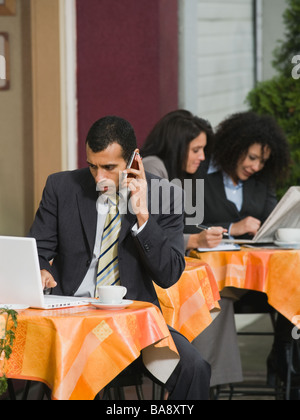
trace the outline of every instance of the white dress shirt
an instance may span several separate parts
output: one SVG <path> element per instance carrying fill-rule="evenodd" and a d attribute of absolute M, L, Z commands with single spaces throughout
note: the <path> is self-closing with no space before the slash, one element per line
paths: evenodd
<path fill-rule="evenodd" d="M 223 171 L 223 180 L 226 197 L 226 198 L 234 204 L 239 212 L 241 211 L 243 204 L 243 198 L 244 182 L 243 182 L 239 180 L 238 184 L 236 186 L 233 182 L 230 176 L 228 175 Z M 213 174 L 211 173 L 219 172 L 219 169 L 212 163 L 211 162 L 208 170 L 208 174 Z M 229 236 L 232 238 L 231 233 L 232 224 L 231 224 L 228 231 Z"/>
<path fill-rule="evenodd" d="M 105 194 L 100 194 L 98 199 L 96 203 L 96 207 L 98 216 L 97 219 L 96 236 L 93 254 L 91 263 L 86 275 L 84 279 L 79 288 L 75 294 L 76 297 L 95 297 L 96 287 L 96 283 L 98 267 L 99 257 L 101 248 L 102 238 L 104 228 L 107 215 L 109 211 L 109 207 L 108 198 Z M 132 230 L 132 234 L 136 236 L 144 229 L 147 223 L 147 221 L 144 225 L 139 228 L 137 223 L 133 226 Z M 128 193 L 120 190 L 120 203 L 127 203 L 128 197 Z M 121 211 L 121 218 L 124 214 L 124 211 Z"/>
<path fill-rule="evenodd" d="M 243 182 L 239 180 L 238 184 L 236 186 L 233 182 L 230 176 L 228 176 L 224 171 L 223 174 L 223 180 L 227 199 L 235 204 L 239 212 L 241 211 L 243 204 L 243 192 L 244 184 Z"/>

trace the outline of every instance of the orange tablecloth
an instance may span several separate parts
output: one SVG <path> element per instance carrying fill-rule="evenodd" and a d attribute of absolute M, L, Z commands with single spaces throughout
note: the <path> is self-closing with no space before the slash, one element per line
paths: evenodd
<path fill-rule="evenodd" d="M 220 291 L 227 287 L 232 287 L 257 291 L 262 292 L 267 294 L 270 305 L 292 322 L 295 324 L 299 323 L 300 307 L 300 251 L 294 250 L 290 250 L 242 249 L 242 251 L 234 252 L 215 252 L 201 253 L 193 251 L 191 255 L 207 263 L 211 267 L 218 284 Z"/>
<path fill-rule="evenodd" d="M 86 307 L 49 311 L 27 310 L 19 314 L 17 331 L 12 356 L 7 365 L 7 377 L 17 379 L 25 379 L 41 381 L 48 385 L 52 392 L 53 399 L 62 400 L 83 400 L 94 399 L 98 392 L 102 389 L 132 362 L 140 356 L 141 350 L 145 351 L 145 361 L 154 374 L 152 360 L 159 360 L 162 352 L 165 359 L 157 369 L 168 379 L 178 362 L 179 358 L 176 348 L 162 315 L 157 307 L 147 303 L 136 302 L 127 309 L 115 312 L 98 310 L 91 307 Z"/>
<path fill-rule="evenodd" d="M 214 318 L 214 314 L 220 312 L 220 307 L 218 303 L 220 297 L 217 283 L 210 267 L 206 264 L 196 259 L 186 258 L 186 268 L 181 278 L 177 284 L 170 288 L 165 290 L 155 286 L 164 317 L 167 323 L 185 336 L 188 340 L 192 341 L 204 331 L 212 322 Z"/>

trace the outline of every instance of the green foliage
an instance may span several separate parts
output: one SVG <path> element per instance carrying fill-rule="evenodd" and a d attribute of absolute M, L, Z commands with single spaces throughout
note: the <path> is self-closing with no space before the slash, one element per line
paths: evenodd
<path fill-rule="evenodd" d="M 300 53 L 300 4 L 299 0 L 287 0 L 288 8 L 284 14 L 284 21 L 286 28 L 285 36 L 285 40 L 278 42 L 278 46 L 273 54 L 275 58 L 273 62 L 273 66 L 282 74 L 290 78 L 291 71 L 293 66 L 291 63 L 292 58 Z"/>
<path fill-rule="evenodd" d="M 247 101 L 252 110 L 260 114 L 269 114 L 275 117 L 287 136 L 290 147 L 292 160 L 289 178 L 279 191 L 279 197 L 292 185 L 300 185 L 300 80 L 295 80 L 292 76 L 292 71 L 295 64 L 292 64 L 292 58 L 296 55 L 300 55 L 300 4 L 299 0 L 287 0 L 289 7 L 284 15 L 284 19 L 286 27 L 286 39 L 280 42 L 278 47 L 275 51 L 275 56 L 274 67 L 279 71 L 279 75 L 270 80 L 258 84 L 254 90 L 249 93 Z"/>
<path fill-rule="evenodd" d="M 300 185 L 300 80 L 295 80 L 291 77 L 287 78 L 283 76 L 278 76 L 269 81 L 260 83 L 249 95 L 247 99 L 252 109 L 261 114 L 269 114 L 275 117 L 278 123 L 287 135 L 290 146 L 292 162 L 290 170 L 290 177 L 287 181 L 286 185 L 282 186 L 285 190 L 292 185 Z"/>
<path fill-rule="evenodd" d="M 17 312 L 15 311 L 4 308 L 0 308 L 0 316 L 2 315 L 6 316 L 6 320 L 5 337 L 2 339 L 0 339 L 0 360 L 4 358 L 4 362 L 0 371 L 0 396 L 7 391 L 7 379 L 5 373 L 5 362 L 10 359 L 12 353 L 12 349 L 15 338 L 15 331 L 17 327 L 18 322 L 17 321 Z"/>
<path fill-rule="evenodd" d="M 8 386 L 7 381 L 7 379 L 4 374 L 1 378 L 0 376 L 0 396 L 4 394 L 7 390 Z"/>

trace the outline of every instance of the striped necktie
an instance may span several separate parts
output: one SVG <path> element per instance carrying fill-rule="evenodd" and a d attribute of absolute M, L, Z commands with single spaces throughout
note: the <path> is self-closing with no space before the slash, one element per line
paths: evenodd
<path fill-rule="evenodd" d="M 118 252 L 119 235 L 121 228 L 121 219 L 118 207 L 119 196 L 115 203 L 111 198 L 107 199 L 110 207 L 106 219 L 102 239 L 101 248 L 97 273 L 97 287 L 109 285 L 119 285 L 120 283 Z"/>

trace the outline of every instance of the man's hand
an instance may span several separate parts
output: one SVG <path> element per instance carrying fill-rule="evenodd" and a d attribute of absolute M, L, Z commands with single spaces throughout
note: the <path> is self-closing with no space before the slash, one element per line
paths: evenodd
<path fill-rule="evenodd" d="M 54 279 L 52 275 L 46 270 L 41 270 L 41 276 L 43 289 L 49 289 L 54 288 L 58 285 L 57 284 Z"/>
<path fill-rule="evenodd" d="M 145 172 L 141 156 L 138 154 L 135 158 L 138 164 L 139 168 L 138 170 L 132 169 L 128 169 L 124 171 L 124 174 L 130 174 L 134 176 L 134 178 L 126 178 L 123 183 L 123 187 L 127 187 L 131 192 L 131 197 L 130 199 L 132 208 L 137 217 L 139 227 L 143 226 L 147 222 L 149 218 L 148 203 L 148 186 Z"/>
<path fill-rule="evenodd" d="M 261 221 L 255 218 L 251 217 L 247 217 L 241 221 L 232 225 L 230 232 L 230 235 L 237 237 L 247 234 L 254 236 L 256 235 L 261 226 Z"/>

